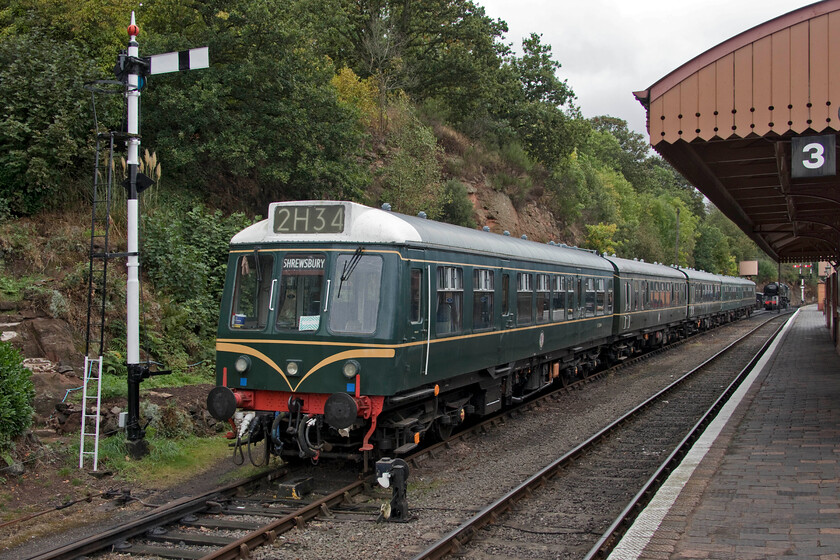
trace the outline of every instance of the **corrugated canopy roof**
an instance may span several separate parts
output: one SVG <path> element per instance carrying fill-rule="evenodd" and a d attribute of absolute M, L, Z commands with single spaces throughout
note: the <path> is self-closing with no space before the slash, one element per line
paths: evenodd
<path fill-rule="evenodd" d="M 824 0 L 769 21 L 732 38 L 679 67 L 636 96 L 647 110 L 651 145 L 684 176 L 755 241 L 770 257 L 783 262 L 830 260 L 836 262 L 840 253 L 840 200 L 837 176 L 802 179 L 791 179 L 791 138 L 818 134 L 836 136 L 840 122 L 840 0 Z"/>

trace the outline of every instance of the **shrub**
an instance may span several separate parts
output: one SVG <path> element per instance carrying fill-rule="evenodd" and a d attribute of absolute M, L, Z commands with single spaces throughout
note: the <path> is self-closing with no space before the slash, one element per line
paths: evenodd
<path fill-rule="evenodd" d="M 444 185 L 445 192 L 444 196 L 446 201 L 443 207 L 443 213 L 442 220 L 449 223 L 466 227 L 474 228 L 476 224 L 474 216 L 475 210 L 472 202 L 469 197 L 466 186 L 461 181 L 454 179 L 449 179 Z"/>
<path fill-rule="evenodd" d="M 23 367 L 21 355 L 10 343 L 0 342 L 0 451 L 10 448 L 13 439 L 26 431 L 30 426 L 32 422 L 34 390 L 31 371 Z"/>
<path fill-rule="evenodd" d="M 210 343 L 215 332 L 227 263 L 230 237 L 251 223 L 242 213 L 225 217 L 219 210 L 213 211 L 197 204 L 187 209 L 178 204 L 168 207 L 162 207 L 144 218 L 145 234 L 142 252 L 142 266 L 153 284 L 166 316 L 157 327 L 163 331 L 157 338 L 150 335 L 144 338 L 144 342 L 154 344 L 160 352 L 167 351 L 170 359 L 183 352 L 183 361 L 189 354 L 201 360 L 204 356 L 198 347 L 204 343 Z"/>

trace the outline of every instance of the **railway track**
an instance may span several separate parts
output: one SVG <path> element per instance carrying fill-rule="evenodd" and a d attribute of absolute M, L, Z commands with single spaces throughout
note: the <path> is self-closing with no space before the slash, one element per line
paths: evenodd
<path fill-rule="evenodd" d="M 653 493 L 657 485 L 678 462 L 699 434 L 787 320 L 787 316 L 772 318 L 726 348 L 558 459 L 537 472 L 416 556 L 414 560 L 436 559 L 455 554 L 460 558 L 496 558 L 524 556 L 531 558 L 600 558 L 607 552 Z"/>
<path fill-rule="evenodd" d="M 327 494 L 303 499 L 299 497 L 277 498 L 278 485 L 285 481 L 290 481 L 289 488 L 299 489 L 302 484 L 299 471 L 284 468 L 260 474 L 201 495 L 183 498 L 159 507 L 132 521 L 53 550 L 30 558 L 30 560 L 74 560 L 94 553 L 109 552 L 159 558 L 233 558 L 244 557 L 250 549 L 274 540 L 276 535 L 302 525 L 317 515 L 332 515 L 343 510 L 355 514 L 368 513 L 354 503 L 354 497 L 362 492 L 365 482 L 357 479 Z"/>
<path fill-rule="evenodd" d="M 99 551 L 109 550 L 146 558 L 195 558 L 214 559 L 247 557 L 256 548 L 273 542 L 282 534 L 294 528 L 300 528 L 315 517 L 330 518 L 345 516 L 373 523 L 380 514 L 378 506 L 357 504 L 358 497 L 375 485 L 372 477 L 363 478 L 326 493 L 321 487 L 316 492 L 318 498 L 299 501 L 275 499 L 271 492 L 240 498 L 248 486 L 278 484 L 281 479 L 300 477 L 299 472 L 283 470 L 226 487 L 204 495 L 177 501 L 152 511 L 136 521 L 34 558 L 38 560 L 73 559 Z M 457 440 L 469 439 L 491 430 L 527 409 L 541 406 L 541 402 L 561 399 L 564 394 L 576 391 L 586 385 L 697 337 L 692 337 L 635 358 L 559 389 L 488 419 L 445 441 L 421 450 L 406 459 L 416 468 L 429 458 L 445 452 Z"/>

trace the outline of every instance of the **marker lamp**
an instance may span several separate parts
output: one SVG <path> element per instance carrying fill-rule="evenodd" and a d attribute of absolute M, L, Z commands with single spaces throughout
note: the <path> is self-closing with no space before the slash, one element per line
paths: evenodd
<path fill-rule="evenodd" d="M 242 355 L 235 360 L 234 369 L 240 374 L 245 374 L 250 369 L 251 365 L 251 361 L 249 357 L 245 355 Z"/>
<path fill-rule="evenodd" d="M 342 370 L 343 375 L 349 379 L 353 378 L 358 374 L 360 370 L 360 366 L 358 362 L 354 360 L 349 360 L 344 363 Z"/>

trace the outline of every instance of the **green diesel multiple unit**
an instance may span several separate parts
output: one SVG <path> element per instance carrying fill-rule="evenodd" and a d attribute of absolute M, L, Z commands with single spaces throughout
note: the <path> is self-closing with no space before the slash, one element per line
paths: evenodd
<path fill-rule="evenodd" d="M 753 282 L 633 260 L 601 256 L 588 251 L 455 226 L 347 202 L 305 201 L 270 204 L 269 217 L 233 237 L 217 336 L 217 386 L 208 397 L 208 409 L 218 419 L 229 420 L 239 408 L 249 412 L 239 433 L 252 441 L 268 437 L 267 448 L 284 457 L 361 457 L 364 452 L 397 455 L 410 451 L 425 436 L 443 437 L 468 417 L 486 415 L 556 383 L 564 383 L 586 375 L 601 363 L 624 359 L 634 353 L 747 314 L 755 302 Z"/>

